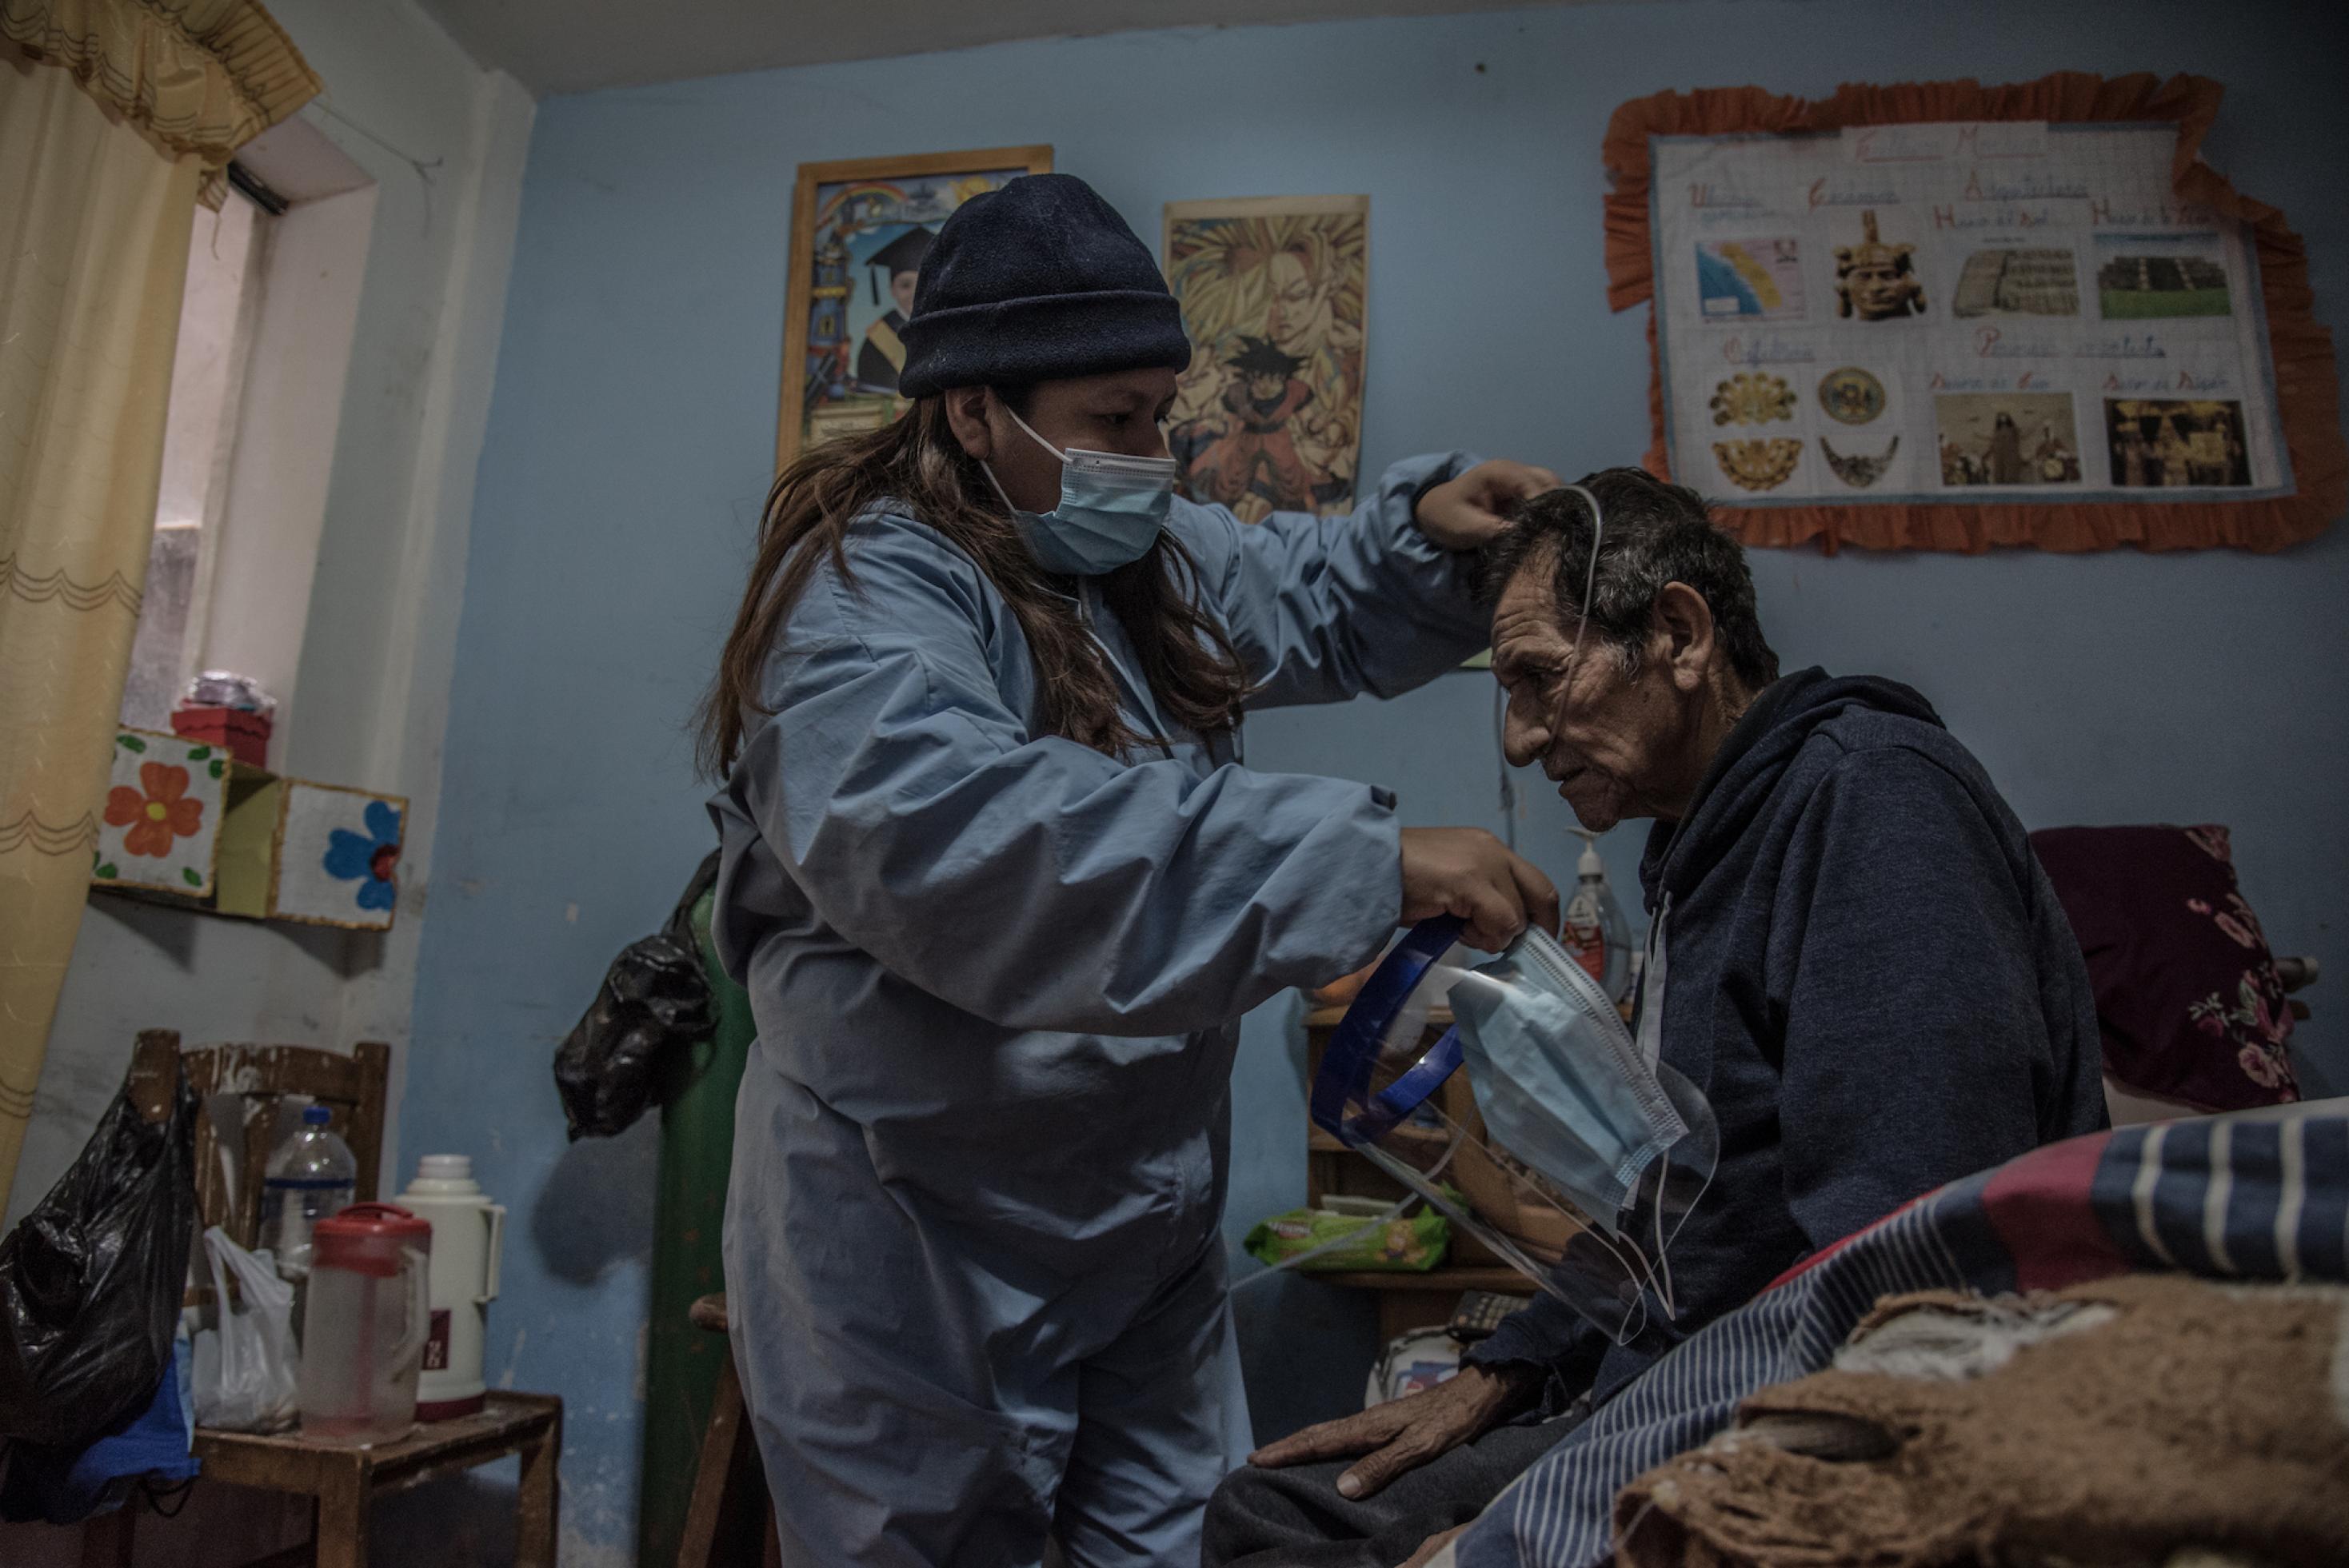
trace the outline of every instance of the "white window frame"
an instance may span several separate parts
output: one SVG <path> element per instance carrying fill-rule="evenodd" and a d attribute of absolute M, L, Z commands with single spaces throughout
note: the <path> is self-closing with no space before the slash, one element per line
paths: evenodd
<path fill-rule="evenodd" d="M 271 755 L 285 758 L 295 714 L 303 646 L 378 196 L 374 181 L 305 117 L 296 117 L 247 145 L 237 160 L 287 203 L 285 212 L 266 218 L 267 235 L 248 267 L 225 457 L 207 490 L 201 546 L 181 655 L 181 677 L 219 667 L 252 676 L 278 701 Z"/>
<path fill-rule="evenodd" d="M 243 263 L 219 392 L 222 413 L 209 451 L 196 455 L 207 469 L 191 523 L 166 523 L 159 497 L 156 536 L 188 526 L 197 533 L 197 549 L 187 598 L 186 615 L 163 697 L 166 705 L 201 666 L 201 653 L 221 530 L 224 519 L 227 480 L 241 419 L 243 381 L 259 313 L 274 216 L 262 203 L 233 189 L 222 198 L 225 204 L 242 204 L 253 212 L 249 252 Z M 175 422 L 183 412 L 185 362 L 175 362 L 171 419 L 166 429 L 167 485 L 171 448 L 182 436 Z M 167 715 L 141 711 L 134 715 L 125 707 L 124 723 L 168 728 Z M 207 217 L 199 211 L 193 246 L 206 245 Z M 154 607 L 156 586 L 150 571 L 146 604 Z M 142 640 L 150 629 L 143 614 L 138 634 Z M 181 332 L 184 354 L 187 319 L 183 314 Z"/>

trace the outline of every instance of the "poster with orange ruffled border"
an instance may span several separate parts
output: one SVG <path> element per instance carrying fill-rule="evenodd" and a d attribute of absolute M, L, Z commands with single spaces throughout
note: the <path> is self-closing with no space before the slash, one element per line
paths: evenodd
<path fill-rule="evenodd" d="M 1652 306 L 1651 469 L 1700 489 L 1749 543 L 1978 551 L 1998 545 L 2282 548 L 2327 526 L 2349 497 L 2330 339 L 2311 315 L 2304 250 L 2274 210 L 2243 197 L 2195 155 L 2219 105 L 2218 85 L 2197 77 L 2102 79 L 2071 73 L 2002 88 L 1965 82 L 1847 87 L 1816 103 L 1746 88 L 1660 94 L 1619 107 L 1607 139 L 1609 302 Z"/>

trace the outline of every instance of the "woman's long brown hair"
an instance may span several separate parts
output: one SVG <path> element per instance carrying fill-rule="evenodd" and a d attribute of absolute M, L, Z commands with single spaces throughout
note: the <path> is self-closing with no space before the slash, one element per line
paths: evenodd
<path fill-rule="evenodd" d="M 854 562 L 846 543 L 850 524 L 877 502 L 906 511 L 970 556 L 1009 605 L 1027 641 L 1039 676 L 1030 733 L 1061 736 L 1115 757 L 1166 738 L 1139 735 L 1121 718 L 1115 684 L 1104 655 L 1067 599 L 1053 593 L 978 468 L 953 437 L 942 398 L 931 397 L 884 429 L 833 440 L 802 456 L 777 478 L 764 509 L 754 564 L 715 677 L 699 707 L 698 758 L 706 775 L 718 779 L 730 771 L 757 718 L 772 712 L 762 698 L 763 676 L 794 604 L 824 559 L 854 587 Z M 1146 556 L 1102 578 L 1103 599 L 1133 641 L 1153 695 L 1168 720 L 1205 735 L 1235 728 L 1247 687 L 1237 651 L 1222 624 L 1198 603 L 1201 583 L 1196 562 L 1172 534 L 1163 533 Z M 1005 392 L 1016 408 L 1025 399 L 1017 392 Z"/>

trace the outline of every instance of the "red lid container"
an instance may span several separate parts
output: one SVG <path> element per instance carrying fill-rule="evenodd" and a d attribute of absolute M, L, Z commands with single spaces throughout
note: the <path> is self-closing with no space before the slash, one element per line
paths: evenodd
<path fill-rule="evenodd" d="M 429 1251 L 431 1224 L 400 1206 L 379 1202 L 362 1202 L 347 1207 L 313 1225 L 313 1268 L 336 1268 L 377 1277 L 395 1277 L 400 1271 L 404 1250 Z"/>
<path fill-rule="evenodd" d="M 257 769 L 264 768 L 274 721 L 266 715 L 212 706 L 191 705 L 175 708 L 169 717 L 172 730 L 182 738 L 222 746 L 237 762 Z"/>

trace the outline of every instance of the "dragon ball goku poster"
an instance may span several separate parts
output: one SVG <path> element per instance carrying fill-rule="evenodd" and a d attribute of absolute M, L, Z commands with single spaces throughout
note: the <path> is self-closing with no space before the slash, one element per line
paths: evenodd
<path fill-rule="evenodd" d="M 1164 211 L 1164 272 L 1183 311 L 1195 357 L 1181 380 L 1168 430 L 1169 449 L 1182 465 L 1184 489 L 1195 500 L 1229 506 L 1243 521 L 1257 521 L 1274 510 L 1338 513 L 1352 507 L 1361 441 L 1369 200 L 1367 196 L 1326 196 L 1169 203 Z"/>

